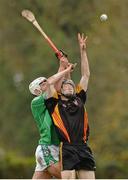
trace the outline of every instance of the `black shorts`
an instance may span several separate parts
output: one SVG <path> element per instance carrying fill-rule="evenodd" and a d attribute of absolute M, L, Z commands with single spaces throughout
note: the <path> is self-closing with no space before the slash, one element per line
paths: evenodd
<path fill-rule="evenodd" d="M 91 171 L 95 171 L 96 167 L 94 158 L 91 150 L 88 146 L 87 144 L 81 144 L 77 145 L 71 144 L 63 144 L 62 147 L 62 170 L 74 170 L 72 169 L 78 170 L 82 170 L 82 169 Z"/>

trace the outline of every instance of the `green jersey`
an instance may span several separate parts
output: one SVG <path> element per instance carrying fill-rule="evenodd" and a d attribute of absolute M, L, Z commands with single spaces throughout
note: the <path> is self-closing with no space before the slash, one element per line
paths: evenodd
<path fill-rule="evenodd" d="M 31 107 L 32 113 L 36 122 L 37 126 L 39 130 L 40 136 L 39 144 L 55 145 L 59 145 L 59 140 L 55 131 L 55 128 L 54 128 L 52 120 L 49 114 L 47 109 L 46 109 L 44 96 L 46 95 L 43 94 L 39 96 L 34 98 L 31 103 Z"/>

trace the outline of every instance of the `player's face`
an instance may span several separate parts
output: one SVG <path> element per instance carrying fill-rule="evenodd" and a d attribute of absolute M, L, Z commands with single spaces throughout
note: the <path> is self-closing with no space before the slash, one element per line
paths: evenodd
<path fill-rule="evenodd" d="M 72 85 L 68 84 L 63 84 L 62 89 L 63 93 L 66 95 L 73 95 L 74 93 L 74 89 Z"/>
<path fill-rule="evenodd" d="M 42 92 L 45 92 L 47 89 L 48 83 L 46 79 L 40 83 L 40 85 Z"/>

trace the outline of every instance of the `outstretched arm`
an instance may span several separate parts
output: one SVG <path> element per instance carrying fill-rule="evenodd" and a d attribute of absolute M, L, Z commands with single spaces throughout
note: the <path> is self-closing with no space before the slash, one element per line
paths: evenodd
<path fill-rule="evenodd" d="M 47 91 L 47 98 L 49 98 L 53 96 L 56 91 L 54 87 L 54 84 L 63 77 L 74 69 L 74 65 L 73 64 L 69 64 L 69 65 L 66 69 L 62 71 L 57 73 L 51 77 L 49 78 L 48 79 L 48 83 L 49 85 Z"/>
<path fill-rule="evenodd" d="M 59 61 L 60 65 L 58 71 L 59 72 L 63 71 L 64 70 L 68 67 L 69 62 L 67 58 L 68 57 L 62 56 L 60 60 Z M 57 92 L 60 92 L 62 82 L 65 78 L 69 78 L 70 72 L 66 74 L 64 78 L 64 76 L 58 80 L 55 84 L 55 88 Z"/>
<path fill-rule="evenodd" d="M 90 75 L 89 65 L 87 56 L 86 47 L 87 35 L 86 38 L 82 32 L 82 34 L 81 36 L 79 32 L 78 34 L 78 40 L 80 48 L 81 62 L 81 77 L 80 84 L 85 91 L 87 90 L 88 84 L 89 79 Z"/>
<path fill-rule="evenodd" d="M 60 60 L 60 66 L 58 72 L 60 72 L 67 68 L 71 63 L 72 65 L 72 69 L 74 69 L 77 64 L 77 63 L 72 64 L 71 62 L 70 64 L 68 57 L 66 56 L 62 56 Z M 67 72 L 69 73 L 66 73 L 64 78 L 67 79 L 71 79 L 71 71 Z"/>
<path fill-rule="evenodd" d="M 60 62 L 59 72 L 64 69 L 68 67 L 69 63 L 68 55 L 64 52 L 61 50 L 59 51 L 62 53 L 62 57 L 60 59 L 57 54 L 55 54 L 58 60 L 59 58 Z M 71 77 L 70 78 L 70 73 L 69 73 L 65 75 L 65 79 L 70 79 Z"/>

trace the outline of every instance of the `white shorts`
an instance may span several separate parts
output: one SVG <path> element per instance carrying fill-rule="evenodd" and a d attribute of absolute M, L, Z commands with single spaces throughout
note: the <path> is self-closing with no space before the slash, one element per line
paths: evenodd
<path fill-rule="evenodd" d="M 59 160 L 59 146 L 51 145 L 38 145 L 36 149 L 35 155 L 36 159 L 36 166 L 35 171 L 42 171 L 44 170 L 52 164 L 57 163 Z"/>

